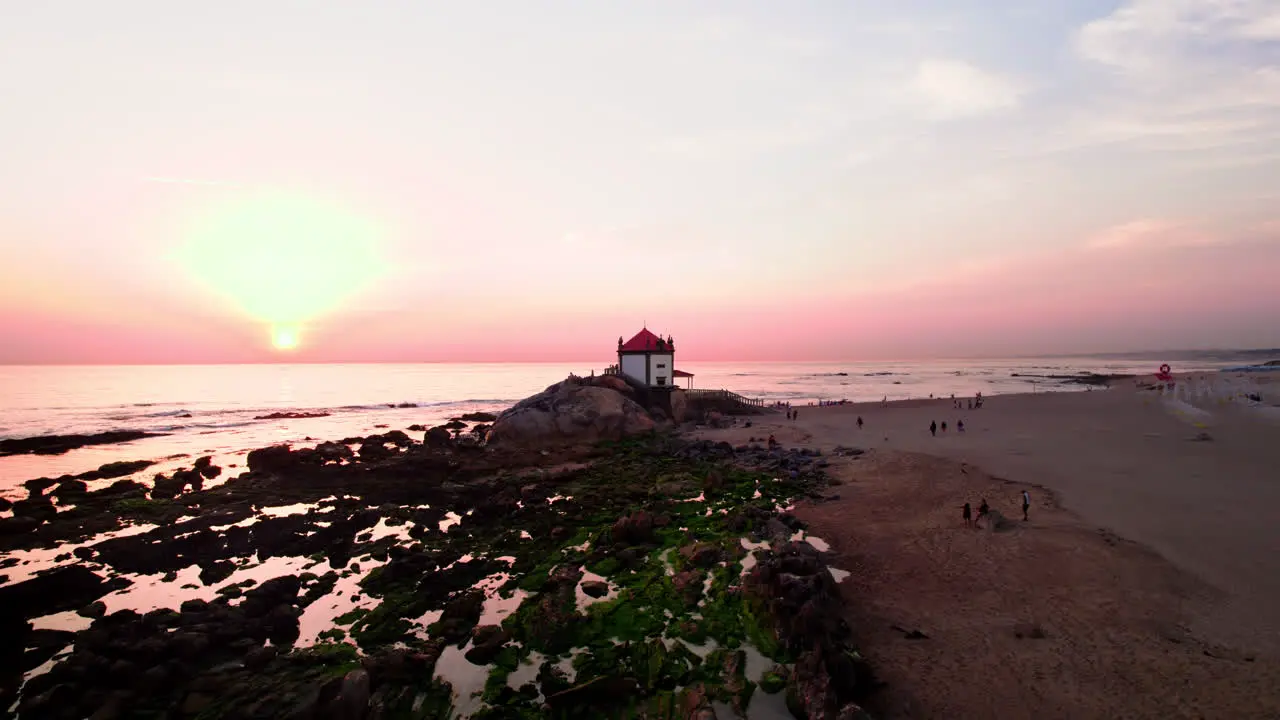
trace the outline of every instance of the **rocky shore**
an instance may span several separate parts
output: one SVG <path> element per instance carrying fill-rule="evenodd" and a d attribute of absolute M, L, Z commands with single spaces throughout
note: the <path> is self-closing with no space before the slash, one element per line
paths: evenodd
<path fill-rule="evenodd" d="M 416 437 L 398 430 L 300 448 L 279 446 L 256 449 L 235 477 L 205 459 L 147 484 L 135 478 L 148 462 L 114 464 L 80 476 L 33 480 L 0 521 L 0 712 L 43 718 L 541 718 L 689 718 L 768 717 L 853 718 L 876 683 L 849 640 L 836 584 L 818 549 L 786 508 L 799 497 L 823 498 L 825 460 L 818 453 L 684 439 L 671 424 L 604 380 L 570 379 L 479 425 L 429 428 Z"/>

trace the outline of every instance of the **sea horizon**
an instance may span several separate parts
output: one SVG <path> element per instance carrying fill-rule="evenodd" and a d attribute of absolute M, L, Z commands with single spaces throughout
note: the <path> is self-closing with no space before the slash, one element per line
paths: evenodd
<path fill-rule="evenodd" d="M 1059 359 L 1068 358 L 1140 358 L 1145 359 L 1166 356 L 1171 359 L 1185 359 L 1229 356 L 1243 359 L 1255 356 L 1275 356 L 1280 360 L 1280 348 L 1180 348 L 1149 350 L 1018 354 L 989 354 L 934 356 L 902 356 L 881 358 L 791 359 L 694 359 L 686 362 L 705 364 L 809 364 L 866 363 L 916 363 L 962 361 Z M 530 365 L 601 364 L 601 360 L 578 358 L 559 360 L 422 360 L 400 359 L 376 360 L 311 360 L 303 359 L 270 361 L 168 362 L 57 362 L 28 363 L 0 362 L 0 367 L 22 368 L 51 367 L 191 367 L 321 365 Z"/>
<path fill-rule="evenodd" d="M 240 463 L 248 450 L 279 443 L 303 444 L 439 424 L 468 413 L 498 413 L 572 374 L 601 373 L 610 363 L 602 359 L 594 362 L 420 363 L 301 363 L 182 365 L 76 365 L 0 366 L 0 439 L 130 430 L 156 434 L 130 443 L 84 447 L 63 454 L 0 456 L 0 493 L 32 478 L 81 473 L 118 460 L 162 460 L 150 473 L 181 466 L 191 458 L 210 454 L 226 464 Z M 935 397 L 1078 391 L 1088 387 L 1068 379 L 1083 373 L 1138 375 L 1154 373 L 1170 357 L 1157 355 L 960 359 L 917 361 L 832 361 L 679 362 L 676 367 L 694 375 L 680 387 L 724 389 L 770 404 L 787 403 L 801 407 L 819 402 L 901 400 Z M 1173 362 L 1175 371 L 1213 371 L 1251 361 L 1254 351 L 1233 351 Z"/>

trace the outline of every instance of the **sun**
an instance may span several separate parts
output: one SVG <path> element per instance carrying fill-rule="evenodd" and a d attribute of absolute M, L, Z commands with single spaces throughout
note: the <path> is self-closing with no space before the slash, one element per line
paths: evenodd
<path fill-rule="evenodd" d="M 175 249 L 175 259 L 193 279 L 254 322 L 270 326 L 270 341 L 275 350 L 292 350 L 300 344 L 298 327 L 352 304 L 390 270 L 384 251 L 386 228 L 376 218 L 345 204 L 298 192 L 263 188 L 221 193 L 196 205 L 181 230 L 183 240 Z"/>
<path fill-rule="evenodd" d="M 295 328 L 287 327 L 274 327 L 272 330 L 272 344 L 275 349 L 283 351 L 293 350 L 298 346 L 299 342 L 298 332 Z"/>

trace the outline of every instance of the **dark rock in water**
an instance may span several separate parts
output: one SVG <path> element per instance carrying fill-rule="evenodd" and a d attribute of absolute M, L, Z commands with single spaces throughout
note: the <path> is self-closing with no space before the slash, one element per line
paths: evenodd
<path fill-rule="evenodd" d="M 109 581 L 81 565 L 70 565 L 57 568 L 19 583 L 0 586 L 0 614 L 23 618 L 31 618 L 66 611 L 78 610 L 110 592 L 129 585 L 131 581 L 121 578 L 116 578 Z"/>
<path fill-rule="evenodd" d="M 339 462 L 343 460 L 350 460 L 354 458 L 354 453 L 350 447 L 346 444 L 334 442 L 324 442 L 316 445 L 315 452 L 322 462 Z"/>
<path fill-rule="evenodd" d="M 599 598 L 605 596 L 609 591 L 609 586 L 607 582 L 599 581 L 586 581 L 582 583 L 582 589 L 585 594 L 593 598 Z"/>
<path fill-rule="evenodd" d="M 365 462 L 370 462 L 385 459 L 396 454 L 397 451 L 388 447 L 381 439 L 373 441 L 366 441 L 360 445 L 358 453 L 361 460 Z"/>
<path fill-rule="evenodd" d="M 109 479 L 126 476 L 140 471 L 156 463 L 149 460 L 139 460 L 137 461 L 120 461 L 103 464 L 97 470 L 84 473 L 76 477 L 82 480 L 92 480 Z"/>
<path fill-rule="evenodd" d="M 151 494 L 152 499 L 171 499 L 183 493 L 189 488 L 195 491 L 200 491 L 203 487 L 204 475 L 198 470 L 179 470 L 174 472 L 172 477 L 167 477 L 161 473 L 156 476 Z"/>
<path fill-rule="evenodd" d="M 4 512 L 10 510 L 12 507 L 12 502 L 6 498 L 0 496 L 0 512 Z"/>
<path fill-rule="evenodd" d="M 325 412 L 303 412 L 291 411 L 289 412 L 274 412 L 266 415 L 254 417 L 254 420 L 300 419 L 304 419 L 329 417 L 331 413 Z"/>
<path fill-rule="evenodd" d="M 57 497 L 59 503 L 68 504 L 74 503 L 88 492 L 88 486 L 83 480 L 64 480 L 58 484 L 56 488 L 51 494 Z"/>
<path fill-rule="evenodd" d="M 85 618 L 96 619 L 105 616 L 106 612 L 106 605 L 100 601 L 95 601 L 77 611 L 77 614 Z"/>
<path fill-rule="evenodd" d="M 497 415 L 486 412 L 473 412 L 462 415 L 457 419 L 462 421 L 473 422 L 491 423 L 497 419 Z"/>
<path fill-rule="evenodd" d="M 144 438 L 164 435 L 164 433 L 152 433 L 128 430 L 112 431 L 89 435 L 51 435 L 0 440 L 0 457 L 18 454 L 61 454 L 76 448 L 93 445 L 122 443 Z"/>
<path fill-rule="evenodd" d="M 20 516 L 16 516 L 11 518 L 0 519 L 0 536 L 7 536 L 20 535 L 35 531 L 40 525 L 43 520 L 30 517 Z"/>
<path fill-rule="evenodd" d="M 58 484 L 58 480 L 45 477 L 23 481 L 22 486 L 27 489 L 30 495 L 35 496 L 39 495 L 48 489 Z"/>
<path fill-rule="evenodd" d="M 452 440 L 452 435 L 446 427 L 438 426 L 427 430 L 424 439 L 424 444 L 429 447 L 439 448 L 448 446 Z"/>
<path fill-rule="evenodd" d="M 441 426 L 447 430 L 459 430 L 466 427 L 466 423 L 462 421 L 458 420 L 451 420 Z"/>
<path fill-rule="evenodd" d="M 474 665 L 486 665 L 492 662 L 510 638 L 510 633 L 500 626 L 492 625 L 476 627 L 472 636 L 473 646 L 465 655 L 466 659 Z"/>
<path fill-rule="evenodd" d="M 415 424 L 408 426 L 407 430 L 413 432 L 421 432 L 427 430 L 426 426 L 419 424 Z"/>
<path fill-rule="evenodd" d="M 47 521 L 53 519 L 58 512 L 48 496 L 35 495 L 30 498 L 14 502 L 12 508 L 15 519 L 19 517 L 25 517 L 40 521 Z"/>
<path fill-rule="evenodd" d="M 212 562 L 201 566 L 201 571 L 199 575 L 200 580 L 204 585 L 208 586 L 216 584 L 233 574 L 236 568 L 234 564 L 228 561 L 221 561 L 219 562 Z"/>
<path fill-rule="evenodd" d="M 262 472 L 271 473 L 280 472 L 288 469 L 296 463 L 297 459 L 288 445 L 277 445 L 253 450 L 248 453 L 246 460 L 250 472 Z"/>
<path fill-rule="evenodd" d="M 433 627 L 437 627 L 439 636 L 449 643 L 463 643 L 471 634 L 482 613 L 484 598 L 484 591 L 472 590 L 464 593 L 448 603 L 445 607 L 440 619 Z M 432 630 L 433 636 L 437 632 Z"/>

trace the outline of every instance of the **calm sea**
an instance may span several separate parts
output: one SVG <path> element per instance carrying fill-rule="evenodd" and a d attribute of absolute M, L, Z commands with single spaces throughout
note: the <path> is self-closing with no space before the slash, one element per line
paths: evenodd
<path fill-rule="evenodd" d="M 0 492 L 15 496 L 13 488 L 29 478 L 84 472 L 114 460 L 165 460 L 144 475 L 181 466 L 201 455 L 213 455 L 225 465 L 242 463 L 245 451 L 273 443 L 336 439 L 422 424 L 429 426 L 470 411 L 499 411 L 571 373 L 599 371 L 606 362 L 563 364 L 408 364 L 166 366 L 0 366 L 0 438 L 134 429 L 168 434 L 125 444 L 84 448 L 53 456 L 20 455 L 0 458 Z M 872 401 L 982 393 L 986 395 L 1033 391 L 1082 389 L 1013 374 L 1153 373 L 1163 361 L 1157 358 L 1093 358 L 1088 357 L 910 362 L 779 363 L 682 363 L 679 368 L 695 374 L 694 388 L 726 388 L 747 396 L 803 404 L 823 400 Z M 1176 371 L 1211 370 L 1239 363 L 1235 358 L 1217 357 L 1180 363 Z M 328 417 L 278 420 L 257 419 L 272 412 L 328 413 Z"/>

